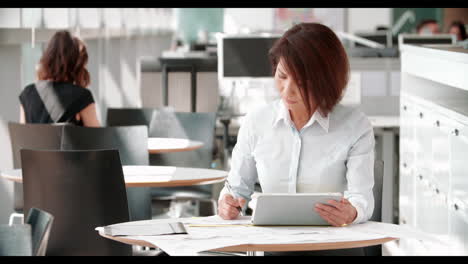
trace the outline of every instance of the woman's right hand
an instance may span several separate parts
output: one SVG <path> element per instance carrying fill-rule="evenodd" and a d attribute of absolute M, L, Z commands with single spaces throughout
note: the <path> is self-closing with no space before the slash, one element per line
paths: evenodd
<path fill-rule="evenodd" d="M 235 219 L 239 215 L 240 211 L 239 209 L 243 207 L 247 201 L 243 198 L 239 197 L 237 199 L 235 198 L 230 194 L 224 194 L 221 200 L 219 200 L 218 207 L 218 215 L 222 218 L 226 220 L 230 220 Z"/>

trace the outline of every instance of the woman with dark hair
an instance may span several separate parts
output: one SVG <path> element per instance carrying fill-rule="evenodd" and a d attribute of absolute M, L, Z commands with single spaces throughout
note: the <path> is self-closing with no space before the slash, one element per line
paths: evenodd
<path fill-rule="evenodd" d="M 357 108 L 339 104 L 349 78 L 349 63 L 344 47 L 332 30 L 322 24 L 314 23 L 301 23 L 292 27 L 274 44 L 269 53 L 273 71 L 275 83 L 281 98 L 246 115 L 239 130 L 237 142 L 232 154 L 231 168 L 227 180 L 231 189 L 224 188 L 219 195 L 218 215 L 224 219 L 235 219 L 239 214 L 238 207 L 245 207 L 254 191 L 254 186 L 258 179 L 263 193 L 297 193 L 342 192 L 344 197 L 341 201 L 330 201 L 326 204 L 311 205 L 311 210 L 314 210 L 331 225 L 338 227 L 365 222 L 372 216 L 374 206 L 373 187 L 374 147 L 375 143 L 373 129 L 367 117 Z M 323 251 L 310 254 L 363 255 L 363 248 L 359 249 Z"/>
<path fill-rule="evenodd" d="M 86 47 L 82 41 L 77 38 L 72 36 L 69 31 L 63 30 L 55 33 L 49 42 L 47 47 L 40 60 L 37 75 L 38 81 L 25 87 L 19 97 L 20 101 L 20 123 L 69 123 L 82 126 L 98 127 L 100 124 L 97 118 L 96 109 L 93 97 L 90 91 L 86 88 L 90 82 L 90 77 L 86 67 L 88 60 L 88 56 Z"/>
<path fill-rule="evenodd" d="M 464 24 L 460 21 L 455 21 L 453 22 L 452 22 L 449 28 L 449 34 L 453 34 L 456 35 L 457 39 L 457 41 L 464 41 L 467 37 L 466 29 Z"/>

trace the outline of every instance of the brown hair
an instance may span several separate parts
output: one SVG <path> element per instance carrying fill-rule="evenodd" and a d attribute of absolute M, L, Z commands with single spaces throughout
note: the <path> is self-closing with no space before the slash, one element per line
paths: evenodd
<path fill-rule="evenodd" d="M 283 36 L 275 42 L 269 53 L 273 74 L 275 74 L 278 63 L 282 59 L 288 72 L 296 83 L 310 115 L 312 110 L 312 104 L 314 103 L 322 114 L 326 116 L 341 99 L 349 77 L 349 64 L 346 52 L 341 42 L 331 29 L 321 24 L 315 23 L 300 23 L 285 32 Z"/>
<path fill-rule="evenodd" d="M 90 77 L 89 73 L 85 67 L 88 61 L 88 56 L 86 48 L 83 42 L 76 37 L 72 36 L 68 30 L 62 30 L 55 33 L 51 39 L 39 62 L 39 68 L 37 72 L 37 76 L 39 80 L 48 80 L 56 82 L 69 82 L 82 87 L 87 87 L 90 82 Z"/>

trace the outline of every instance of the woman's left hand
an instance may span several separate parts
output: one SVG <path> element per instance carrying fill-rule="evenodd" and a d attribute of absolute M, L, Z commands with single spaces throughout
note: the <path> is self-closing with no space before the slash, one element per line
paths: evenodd
<path fill-rule="evenodd" d="M 329 200 L 327 204 L 323 204 L 319 203 L 315 205 L 315 211 L 325 220 L 332 225 L 338 227 L 342 227 L 347 225 L 353 222 L 357 216 L 357 211 L 355 207 L 346 199 L 343 197 L 341 201 Z"/>

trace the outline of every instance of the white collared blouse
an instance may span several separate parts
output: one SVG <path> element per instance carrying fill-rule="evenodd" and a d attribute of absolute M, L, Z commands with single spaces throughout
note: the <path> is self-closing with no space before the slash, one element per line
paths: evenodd
<path fill-rule="evenodd" d="M 353 223 L 366 222 L 372 215 L 374 207 L 374 201 L 372 189 L 374 184 L 374 148 L 375 142 L 372 125 L 366 116 L 358 108 L 337 104 L 327 117 L 323 117 L 317 110 L 302 129 L 298 131 L 291 120 L 289 112 L 281 100 L 277 100 L 246 115 L 239 130 L 237 141 L 232 154 L 230 171 L 228 176 L 228 180 L 235 195 L 240 196 L 250 202 L 255 183 L 259 181 L 263 193 L 286 193 L 341 192 L 357 210 L 357 216 Z M 224 187 L 220 194 L 220 198 L 228 191 Z"/>

